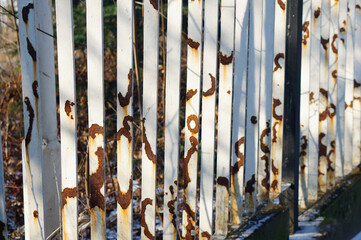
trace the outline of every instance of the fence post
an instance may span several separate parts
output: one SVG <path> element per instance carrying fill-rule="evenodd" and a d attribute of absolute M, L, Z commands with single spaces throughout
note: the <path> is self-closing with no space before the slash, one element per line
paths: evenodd
<path fill-rule="evenodd" d="M 286 202 L 290 209 L 290 229 L 292 233 L 297 229 L 298 225 L 297 217 L 298 215 L 298 177 L 299 147 L 299 128 L 300 91 L 301 47 L 302 19 L 302 2 L 297 0 L 288 0 L 287 7 L 287 28 L 286 47 L 285 80 L 284 113 L 284 142 L 289 144 L 284 144 L 283 157 L 283 182 L 291 183 L 291 196 L 288 196 Z"/>

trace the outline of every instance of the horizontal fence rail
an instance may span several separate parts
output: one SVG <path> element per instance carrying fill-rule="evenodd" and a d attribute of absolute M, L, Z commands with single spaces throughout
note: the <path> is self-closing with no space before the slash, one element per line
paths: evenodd
<path fill-rule="evenodd" d="M 244 223 L 266 204 L 276 199 L 289 184 L 282 179 L 282 171 L 285 143 L 285 88 L 287 25 L 287 12 L 292 1 L 282 0 L 259 0 L 249 1 L 223 0 L 189 1 L 175 0 L 163 1 L 145 0 L 143 5 L 135 1 L 119 0 L 111 6 L 105 1 L 88 0 L 80 5 L 86 32 L 81 50 L 77 49 L 73 2 L 69 0 L 56 0 L 55 5 L 58 87 L 52 84 L 50 92 L 58 88 L 60 123 L 60 157 L 55 146 L 50 159 L 44 146 L 48 139 L 57 143 L 55 131 L 57 122 L 49 104 L 55 104 L 57 96 L 37 87 L 46 88 L 44 73 L 55 80 L 54 63 L 47 59 L 55 57 L 50 40 L 38 35 L 42 27 L 51 24 L 51 18 L 39 17 L 39 0 L 19 1 L 19 21 L 24 119 L 23 174 L 25 233 L 25 239 L 46 239 L 55 235 L 63 239 L 178 239 L 201 239 L 224 238 L 231 229 Z M 301 209 L 308 207 L 360 163 L 361 150 L 360 113 L 361 106 L 360 37 L 361 13 L 360 0 L 304 0 L 302 22 L 301 64 L 300 118 L 299 137 L 299 184 L 294 191 L 299 191 L 298 203 Z M 0 229 L 7 236 L 4 188 L 4 173 L 0 169 Z M 44 189 L 53 188 L 52 198 L 57 200 L 52 208 L 47 205 L 48 197 Z M 115 33 L 109 34 L 109 22 L 116 24 Z M 82 71 L 77 70 L 81 60 L 85 62 Z M 113 23 L 108 14 L 113 11 Z M 107 46 L 114 39 L 114 46 Z M 53 161 L 49 168 L 48 158 Z"/>

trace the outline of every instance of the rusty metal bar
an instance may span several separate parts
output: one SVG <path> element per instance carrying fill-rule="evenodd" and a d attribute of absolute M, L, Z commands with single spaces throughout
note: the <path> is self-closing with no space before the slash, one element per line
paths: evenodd
<path fill-rule="evenodd" d="M 91 239 L 105 239 L 105 188 L 104 147 L 104 74 L 103 49 L 103 1 L 91 0 L 86 0 L 87 44 L 88 88 L 89 141 L 89 180 L 90 196 L 89 200 L 90 204 L 91 230 Z"/>
<path fill-rule="evenodd" d="M 248 60 L 248 40 L 249 18 L 249 0 L 236 2 L 235 17 L 235 45 L 234 50 L 235 54 L 234 63 L 234 89 L 238 90 L 234 91 L 233 102 L 233 111 L 232 140 L 231 173 L 231 189 L 230 222 L 236 225 L 241 224 L 242 220 L 243 206 L 243 186 L 244 170 L 245 140 L 245 127 L 246 105 L 247 78 Z"/>
<path fill-rule="evenodd" d="M 4 168 L 3 159 L 2 155 L 3 155 L 2 149 L 1 132 L 1 127 L 0 129 L 0 238 L 6 240 L 8 239 L 7 220 L 6 210 L 5 193 Z"/>
<path fill-rule="evenodd" d="M 202 24 L 203 0 L 198 1 L 188 0 L 188 28 L 187 51 L 187 83 L 185 123 L 185 134 L 184 167 L 184 188 L 183 203 L 182 238 L 191 239 L 195 237 L 196 206 L 197 178 L 198 146 L 198 135 L 200 127 L 199 113 L 200 105 L 200 92 L 201 70 L 202 44 Z"/>
<path fill-rule="evenodd" d="M 257 172 L 258 152 L 258 133 L 259 111 L 259 97 L 260 93 L 259 89 L 260 81 L 261 57 L 262 41 L 261 43 L 262 35 L 262 0 L 250 1 L 250 18 L 249 41 L 249 56 L 247 94 L 247 104 L 246 127 L 246 136 L 245 138 L 247 143 L 245 152 L 246 154 L 245 159 L 245 210 L 247 214 L 253 214 L 256 209 Z"/>
<path fill-rule="evenodd" d="M 230 162 L 229 162 L 231 150 L 231 128 L 233 85 L 233 71 L 234 49 L 234 35 L 235 13 L 235 0 L 223 0 L 221 3 L 220 10 L 221 17 L 220 48 L 218 56 L 219 58 L 219 82 L 218 105 L 218 128 L 217 149 L 217 168 L 216 191 L 216 208 L 215 231 L 215 235 L 226 236 L 228 231 L 229 188 L 230 176 Z"/>
<path fill-rule="evenodd" d="M 168 2 L 167 36 L 167 48 L 166 83 L 165 118 L 165 130 L 164 169 L 164 203 L 163 238 L 165 240 L 175 240 L 179 237 L 178 233 L 179 225 L 178 214 L 178 184 L 179 150 L 180 141 L 179 138 L 180 90 L 179 92 L 181 73 L 181 51 L 182 29 L 182 0 L 173 0 Z"/>
<path fill-rule="evenodd" d="M 261 69 L 260 92 L 259 128 L 258 136 L 259 140 L 258 157 L 258 168 L 257 179 L 259 179 L 257 186 L 257 199 L 259 203 L 265 203 L 269 200 L 270 180 L 270 158 L 271 136 L 271 132 L 272 104 L 272 86 L 273 72 L 274 38 L 275 5 L 275 1 L 263 1 L 262 26 L 262 44 Z"/>
<path fill-rule="evenodd" d="M 346 58 L 345 93 L 345 106 L 344 139 L 344 164 L 345 174 L 349 174 L 352 170 L 354 166 L 353 165 L 352 152 L 353 154 L 353 141 L 352 137 L 354 129 L 353 128 L 353 117 L 354 109 L 353 111 L 354 87 L 354 45 L 355 15 L 355 0 L 348 0 L 347 9 L 346 37 Z"/>
<path fill-rule="evenodd" d="M 117 178 L 116 183 L 117 199 L 117 235 L 118 239 L 132 239 L 132 211 L 133 207 L 132 202 L 132 192 L 133 146 L 133 133 L 132 129 L 133 111 L 132 107 L 133 99 L 133 24 L 133 1 L 125 0 L 118 0 L 117 5 L 117 130 Z"/>
<path fill-rule="evenodd" d="M 142 148 L 142 177 L 141 200 L 141 239 L 155 239 L 155 217 L 156 197 L 155 193 L 156 179 L 156 158 L 157 154 L 156 150 L 157 142 L 157 100 L 158 82 L 159 34 L 159 15 L 158 11 L 159 7 L 159 1 L 144 1 L 144 44 L 143 91 L 143 122 L 142 137 L 143 141 Z"/>
<path fill-rule="evenodd" d="M 78 177 L 77 168 L 77 129 L 76 124 L 77 120 L 76 107 L 75 65 L 74 52 L 73 16 L 72 13 L 72 0 L 58 0 L 55 2 L 56 7 L 57 46 L 58 50 L 59 86 L 60 108 L 60 123 L 61 145 L 61 163 L 62 179 L 61 183 L 62 193 L 62 201 L 61 205 L 62 215 L 62 227 L 63 239 L 77 239 L 78 233 L 77 211 L 78 207 L 77 190 Z"/>
<path fill-rule="evenodd" d="M 339 5 L 339 1 L 335 0 L 330 0 L 330 27 L 329 40 L 328 51 L 329 55 L 328 64 L 329 68 L 328 73 L 328 93 L 327 128 L 327 179 L 326 181 L 327 189 L 331 189 L 335 184 L 335 173 L 336 153 L 335 155 L 336 147 L 336 126 L 337 120 L 335 116 L 336 115 L 337 93 L 337 86 L 338 52 L 338 25 Z"/>
<path fill-rule="evenodd" d="M 320 51 L 320 72 L 319 95 L 320 100 L 319 103 L 319 125 L 318 148 L 318 191 L 325 193 L 327 189 L 326 187 L 327 167 L 327 117 L 328 95 L 328 58 L 329 60 L 328 53 L 329 36 L 330 20 L 330 0 L 322 0 L 321 5 L 321 14 L 320 18 L 321 24 L 321 40 L 319 44 L 321 44 Z"/>
<path fill-rule="evenodd" d="M 218 17 L 214 17 L 219 15 L 219 1 L 215 0 L 209 0 L 204 2 L 204 40 L 203 63 L 203 77 L 202 82 L 203 86 L 202 99 L 202 128 L 207 130 L 201 132 L 201 140 L 202 144 L 201 153 L 200 193 L 199 214 L 199 238 L 205 240 L 212 235 L 213 213 L 214 172 L 215 140 L 215 113 L 217 77 L 218 31 Z"/>
<path fill-rule="evenodd" d="M 38 88 L 39 71 L 38 64 L 39 57 L 37 53 L 38 45 L 36 33 L 34 3 L 32 0 L 26 0 L 18 2 L 19 14 L 19 25 L 21 66 L 23 97 L 24 127 L 25 139 L 23 143 L 23 182 L 24 204 L 25 226 L 25 233 L 26 239 L 45 239 L 46 232 L 44 218 L 44 202 L 43 163 L 42 140 L 41 117 L 41 112 L 39 99 L 41 98 Z"/>
<path fill-rule="evenodd" d="M 353 156 L 352 158 L 353 166 L 360 164 L 361 154 L 361 47 L 360 43 L 361 39 L 361 0 L 356 0 L 355 7 L 356 8 L 355 13 L 355 37 L 354 42 L 355 40 L 354 62 L 354 83 L 353 94 L 354 92 L 353 105 L 354 112 L 353 119 Z"/>

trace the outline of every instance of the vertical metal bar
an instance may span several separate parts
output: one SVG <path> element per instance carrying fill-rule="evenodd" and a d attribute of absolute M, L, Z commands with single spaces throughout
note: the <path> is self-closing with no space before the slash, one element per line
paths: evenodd
<path fill-rule="evenodd" d="M 229 200 L 230 162 L 229 162 L 231 150 L 231 128 L 233 85 L 233 81 L 234 37 L 235 9 L 235 0 L 223 0 L 221 3 L 221 24 L 219 60 L 219 83 L 218 106 L 218 136 L 222 136 L 217 138 L 217 168 L 216 191 L 216 210 L 215 235 L 226 236 L 228 229 L 228 208 Z"/>
<path fill-rule="evenodd" d="M 258 150 L 258 175 L 257 179 L 259 179 L 257 186 L 257 199 L 262 203 L 269 201 L 270 179 L 270 158 L 271 136 L 271 132 L 272 104 L 272 90 L 273 68 L 274 46 L 274 37 L 275 5 L 275 1 L 263 1 L 262 26 L 262 45 L 260 92 L 260 101 L 259 124 L 259 140 L 260 142 Z"/>
<path fill-rule="evenodd" d="M 337 65 L 338 63 L 337 76 L 337 93 L 336 116 L 337 119 L 336 128 L 337 133 L 336 138 L 336 177 L 344 177 L 346 173 L 345 164 L 344 141 L 345 133 L 344 135 L 345 117 L 345 93 L 346 61 L 346 48 L 347 40 L 346 36 L 347 6 L 347 1 L 339 1 L 339 5 L 338 28 L 339 29 L 338 36 L 338 58 Z"/>
<path fill-rule="evenodd" d="M 248 74 L 247 97 L 246 133 L 246 143 L 245 179 L 245 212 L 252 215 L 256 209 L 256 193 L 257 181 L 256 176 L 257 172 L 258 150 L 258 133 L 259 111 L 259 93 L 261 61 L 262 37 L 262 0 L 250 1 L 250 19 L 249 42 L 249 57 Z"/>
<path fill-rule="evenodd" d="M 56 8 L 57 45 L 58 52 L 59 84 L 60 106 L 60 123 L 61 145 L 62 197 L 62 225 L 63 239 L 68 239 L 72 238 L 77 239 L 78 233 L 77 211 L 78 207 L 77 190 L 77 181 L 78 177 L 77 170 L 77 131 L 76 124 L 77 120 L 76 107 L 75 65 L 74 52 L 73 16 L 72 11 L 72 1 L 55 0 Z"/>
<path fill-rule="evenodd" d="M 335 184 L 335 163 L 336 157 L 335 153 L 336 141 L 336 126 L 337 120 L 335 116 L 336 114 L 337 90 L 338 48 L 338 24 L 339 4 L 339 0 L 330 0 L 330 24 L 329 43 L 328 47 L 329 57 L 328 66 L 329 64 L 328 77 L 328 93 L 327 128 L 327 189 L 331 189 Z"/>
<path fill-rule="evenodd" d="M 354 92 L 353 105 L 354 112 L 353 119 L 353 156 L 352 158 L 353 166 L 360 164 L 361 154 L 361 94 L 361 43 L 360 45 L 361 37 L 361 0 L 356 0 L 355 7 L 356 8 L 355 13 L 355 36 L 354 43 L 355 41 L 354 60 L 354 83 L 353 94 Z"/>
<path fill-rule="evenodd" d="M 300 207 L 305 208 L 308 201 L 308 195 L 307 191 L 308 187 L 308 156 L 309 158 L 308 150 L 309 132 L 308 134 L 309 124 L 309 87 L 310 65 L 310 37 L 312 25 L 311 22 L 311 0 L 304 0 L 303 4 L 302 47 L 301 74 L 301 85 L 300 108 L 300 154 L 299 158 L 300 164 L 299 169 L 300 173 L 299 178 L 300 185 L 299 186 L 299 193 Z"/>
<path fill-rule="evenodd" d="M 45 2 L 40 0 L 35 0 L 34 5 L 36 22 L 35 23 L 37 38 L 39 45 L 37 53 L 39 61 L 38 63 L 39 75 L 39 90 L 42 97 L 40 103 L 41 110 L 42 114 L 41 118 L 42 122 L 42 135 L 44 146 L 43 148 L 44 180 L 45 201 L 45 214 L 46 236 L 48 236 L 60 227 L 60 207 L 61 175 L 59 170 L 60 166 L 60 146 L 57 135 L 57 122 L 56 101 L 55 78 L 54 49 L 52 7 L 52 1 Z"/>
<path fill-rule="evenodd" d="M 208 237 L 212 235 L 213 213 L 213 192 L 214 188 L 213 184 L 214 180 L 215 130 L 215 114 L 216 92 L 217 81 L 216 77 L 217 72 L 218 34 L 218 18 L 219 0 L 209 0 L 204 2 L 204 40 L 203 63 L 203 74 L 202 111 L 202 127 L 206 130 L 201 132 L 201 140 L 202 144 L 201 153 L 200 193 L 199 214 L 199 239 L 208 239 Z"/>
<path fill-rule="evenodd" d="M 180 93 L 179 89 L 180 85 L 181 70 L 182 22 L 182 0 L 169 0 L 168 5 L 167 34 L 167 48 L 166 83 L 165 116 L 165 143 L 164 176 L 164 204 L 163 237 L 164 240 L 177 240 L 178 220 L 177 214 L 178 210 L 178 177 L 179 155 L 179 131 L 180 97 Z"/>
<path fill-rule="evenodd" d="M 249 0 L 244 1 L 236 1 L 235 24 L 235 45 L 234 50 L 235 54 L 234 63 L 234 89 L 238 89 L 233 93 L 233 111 L 232 140 L 231 173 L 231 198 L 230 215 L 232 224 L 239 224 L 242 222 L 243 202 L 243 184 L 244 170 L 245 140 L 245 127 L 246 105 L 247 78 L 248 60 L 248 40 L 249 18 Z"/>
<path fill-rule="evenodd" d="M 322 0 L 321 7 L 321 38 L 320 45 L 321 43 L 320 52 L 320 72 L 319 95 L 320 100 L 319 103 L 319 120 L 318 153 L 318 190 L 324 193 L 326 192 L 327 162 L 327 117 L 328 95 L 328 55 L 329 34 L 330 22 L 329 23 L 330 15 L 330 0 Z"/>
<path fill-rule="evenodd" d="M 8 239 L 7 222 L 6 208 L 5 195 L 5 186 L 4 171 L 3 156 L 2 158 L 3 153 L 2 150 L 1 131 L 1 127 L 0 130 L 0 238 L 6 240 Z"/>
<path fill-rule="evenodd" d="M 308 170 L 308 201 L 317 201 L 318 192 L 318 157 L 319 117 L 319 95 L 320 69 L 320 56 L 321 47 L 320 43 L 321 39 L 321 19 L 320 15 L 322 15 L 321 6 L 321 0 L 312 0 L 311 13 L 311 24 L 312 24 L 310 40 L 311 45 L 310 56 L 310 61 L 309 104 L 309 147 Z"/>
<path fill-rule="evenodd" d="M 345 170 L 345 175 L 351 172 L 353 168 L 352 156 L 353 150 L 353 141 L 352 137 L 354 129 L 353 128 L 353 111 L 354 75 L 354 41 L 355 7 L 355 0 L 348 0 L 347 11 L 346 36 L 347 40 L 346 53 L 346 62 L 345 95 L 345 120 L 344 124 L 345 146 L 344 152 Z"/>
<path fill-rule="evenodd" d="M 274 37 L 274 41 L 273 72 L 272 97 L 272 112 L 271 133 L 270 174 L 270 197 L 273 198 L 281 192 L 282 174 L 283 131 L 284 125 L 283 121 L 284 103 L 285 66 L 286 36 L 286 21 L 287 1 L 277 1 L 275 5 L 275 16 Z"/>
<path fill-rule="evenodd" d="M 91 239 L 105 239 L 105 187 L 104 183 L 105 179 L 104 156 L 104 89 L 104 73 L 103 50 L 103 1 L 87 0 L 86 5 L 87 40 L 88 87 L 88 104 L 89 126 L 89 174 L 90 196 Z"/>
<path fill-rule="evenodd" d="M 116 183 L 117 199 L 117 239 L 132 239 L 132 191 L 132 182 L 133 140 L 133 134 L 132 127 L 133 113 L 132 104 L 133 100 L 132 96 L 133 90 L 133 1 L 123 0 L 118 0 L 117 7 L 117 130 L 117 179 Z"/>
<path fill-rule="evenodd" d="M 25 233 L 26 239 L 45 239 L 44 204 L 44 199 L 42 143 L 41 115 L 40 102 L 40 93 L 38 90 L 39 69 L 38 68 L 37 40 L 35 22 L 34 2 L 30 0 L 19 1 L 19 23 L 20 47 L 23 96 L 24 124 L 25 141 L 23 143 L 23 178 L 25 229 Z"/>
<path fill-rule="evenodd" d="M 159 15 L 158 11 L 159 7 L 159 1 L 144 1 L 144 53 L 143 88 L 143 126 L 142 163 L 142 186 L 141 209 L 141 225 L 142 229 L 141 236 L 142 239 L 155 239 L 155 214 L 156 198 L 155 194 L 156 176 L 156 157 L 157 127 L 157 102 L 158 80 L 158 67 L 159 51 L 158 47 L 159 43 Z"/>
<path fill-rule="evenodd" d="M 187 83 L 185 123 L 185 141 L 184 174 L 184 188 L 182 230 L 182 238 L 191 239 L 195 237 L 196 205 L 197 175 L 198 146 L 199 120 L 200 96 L 200 89 L 202 42 L 202 22 L 203 0 L 198 1 L 188 0 L 188 28 L 187 51 Z"/>
<path fill-rule="evenodd" d="M 302 11 L 303 6 L 302 1 L 294 0 L 287 0 L 287 26 L 293 26 L 289 28 L 287 27 L 286 49 L 285 60 L 286 58 L 285 69 L 284 112 L 284 123 L 283 142 L 288 144 L 283 144 L 282 176 L 282 180 L 291 183 L 291 193 L 287 197 L 287 203 L 290 210 L 290 229 L 292 233 L 298 229 L 298 195 L 299 161 L 298 163 L 300 152 L 300 118 L 299 114 L 300 106 L 301 64 L 301 55 L 302 37 L 305 36 L 305 32 L 303 32 Z"/>

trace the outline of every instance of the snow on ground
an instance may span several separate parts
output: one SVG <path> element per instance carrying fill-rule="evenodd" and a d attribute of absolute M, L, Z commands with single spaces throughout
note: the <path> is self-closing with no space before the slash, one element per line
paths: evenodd
<path fill-rule="evenodd" d="M 322 234 L 318 232 L 318 227 L 323 220 L 323 218 L 321 217 L 319 217 L 314 220 L 309 221 L 309 220 L 306 219 L 302 220 L 299 221 L 299 228 L 300 228 L 297 232 L 290 236 L 290 240 L 302 239 L 303 240 L 314 239 L 314 238 L 322 236 Z"/>
<path fill-rule="evenodd" d="M 350 240 L 361 240 L 361 232 L 360 232 L 355 236 Z"/>

